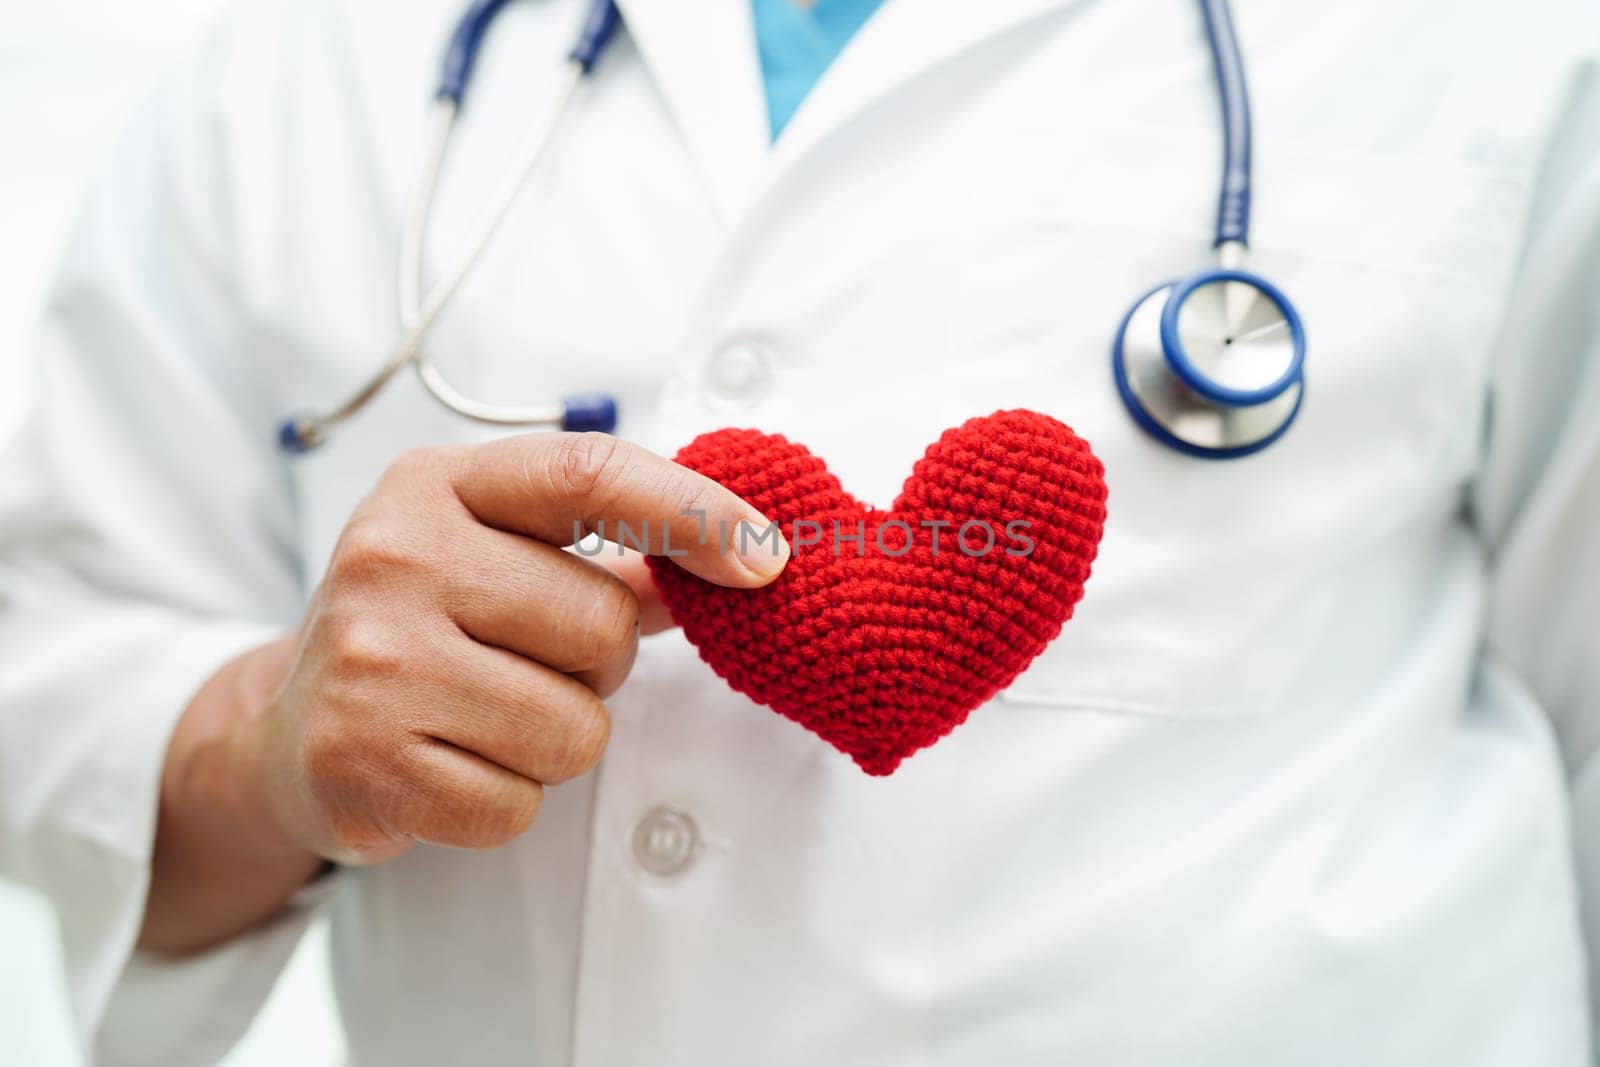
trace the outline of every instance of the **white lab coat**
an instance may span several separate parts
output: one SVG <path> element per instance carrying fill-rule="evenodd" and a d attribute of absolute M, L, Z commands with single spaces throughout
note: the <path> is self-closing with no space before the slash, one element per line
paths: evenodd
<path fill-rule="evenodd" d="M 1600 101 L 1592 10 L 1546 2 L 1238 0 L 1258 126 L 1253 265 L 1297 300 L 1310 336 L 1306 409 L 1284 441 L 1245 462 L 1204 464 L 1158 447 L 1123 412 L 1108 366 L 1113 327 L 1139 293 L 1207 262 L 1220 143 L 1209 59 L 1189 0 L 889 0 L 827 73 L 771 148 L 745 0 L 628 0 L 620 37 L 531 189 L 429 343 L 439 362 L 470 390 L 509 401 L 603 388 L 621 396 L 622 434 L 666 453 L 711 427 L 751 425 L 806 441 L 862 497 L 884 503 L 940 429 L 1001 407 L 1029 405 L 1075 426 L 1104 459 L 1111 493 L 1103 548 L 1077 618 L 1011 690 L 889 779 L 871 779 L 810 734 L 726 689 L 677 634 L 645 640 L 598 771 L 551 791 L 532 831 L 488 855 L 431 848 L 318 885 L 278 924 L 181 965 L 130 955 L 147 878 L 159 762 L 174 717 L 218 664 L 296 621 L 345 517 L 392 457 L 408 445 L 481 438 L 402 379 L 319 454 L 291 461 L 272 442 L 284 413 L 333 403 L 368 374 L 396 332 L 392 260 L 431 79 L 459 1 L 296 0 L 241 9 L 133 127 L 91 202 L 44 328 L 42 404 L 0 474 L 0 872 L 42 885 L 60 909 L 77 1017 L 108 1063 L 209 1062 L 247 1021 L 310 915 L 331 907 L 337 986 L 355 1062 L 369 1064 L 1293 1065 L 1573 1067 L 1591 1056 L 1581 888 L 1600 893 L 1600 324 Z M 430 269 L 449 257 L 551 82 L 578 0 L 512 5 L 490 37 L 441 189 Z M 699 846 L 677 874 L 654 875 L 634 854 L 635 826 L 663 804 L 694 820 Z"/>

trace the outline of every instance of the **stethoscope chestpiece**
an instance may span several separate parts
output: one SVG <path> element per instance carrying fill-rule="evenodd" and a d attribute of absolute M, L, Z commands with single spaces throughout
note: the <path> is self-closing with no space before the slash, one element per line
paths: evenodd
<path fill-rule="evenodd" d="M 1298 415 L 1304 395 L 1305 334 L 1299 316 L 1287 296 L 1260 276 L 1238 269 L 1209 269 L 1179 281 L 1164 283 L 1141 296 L 1121 322 L 1112 348 L 1113 372 L 1118 391 L 1134 420 L 1155 439 L 1185 454 L 1206 459 L 1235 459 L 1262 450 L 1284 434 Z"/>
<path fill-rule="evenodd" d="M 1297 312 L 1284 294 L 1261 277 L 1240 269 L 1248 242 L 1251 202 L 1252 125 L 1243 61 L 1227 0 L 1199 0 L 1207 42 L 1212 56 L 1222 122 L 1222 170 L 1213 244 L 1219 266 L 1154 288 L 1139 299 L 1122 320 L 1111 348 L 1115 385 L 1134 421 L 1155 439 L 1184 454 L 1207 459 L 1238 458 L 1262 450 L 1283 435 L 1298 416 L 1304 393 L 1305 335 Z"/>

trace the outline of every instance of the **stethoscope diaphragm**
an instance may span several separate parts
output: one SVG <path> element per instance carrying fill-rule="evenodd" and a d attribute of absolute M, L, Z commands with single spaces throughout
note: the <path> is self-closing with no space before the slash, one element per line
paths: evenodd
<path fill-rule="evenodd" d="M 1165 283 L 1142 295 L 1121 322 L 1112 349 L 1114 382 L 1133 419 L 1155 438 L 1185 454 L 1212 459 L 1238 458 L 1265 448 L 1287 431 L 1299 412 L 1304 392 L 1305 335 L 1298 314 L 1283 293 L 1260 277 L 1241 270 L 1212 269 L 1180 281 Z"/>

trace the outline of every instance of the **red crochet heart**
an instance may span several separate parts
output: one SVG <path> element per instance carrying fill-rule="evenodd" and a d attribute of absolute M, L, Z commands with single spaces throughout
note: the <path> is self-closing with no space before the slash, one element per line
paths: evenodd
<path fill-rule="evenodd" d="M 1102 466 L 1085 442 L 1056 419 L 1023 409 L 973 419 L 944 433 L 917 464 L 890 511 L 872 509 L 848 495 L 820 459 L 783 437 L 729 428 L 700 436 L 680 451 L 675 459 L 730 488 L 778 524 L 794 553 L 778 580 L 757 591 L 713 586 L 657 556 L 648 561 L 664 603 L 704 660 L 736 690 L 806 727 L 851 757 L 869 775 L 889 775 L 906 756 L 942 738 L 1015 678 L 1055 638 L 1081 596 L 1101 537 L 1106 495 Z"/>

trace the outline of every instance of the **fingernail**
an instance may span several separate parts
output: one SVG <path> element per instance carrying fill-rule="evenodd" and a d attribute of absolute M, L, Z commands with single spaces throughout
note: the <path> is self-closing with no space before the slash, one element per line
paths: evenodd
<path fill-rule="evenodd" d="M 776 577 L 784 568 L 792 551 L 776 525 L 760 515 L 740 521 L 734 529 L 732 546 L 742 565 L 753 574 L 765 580 Z"/>

